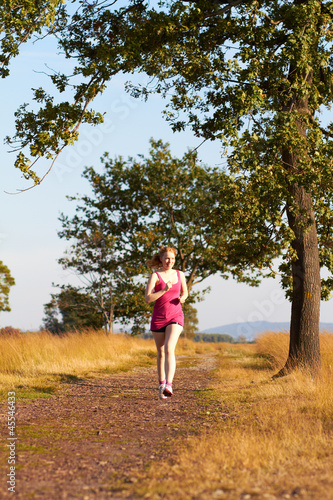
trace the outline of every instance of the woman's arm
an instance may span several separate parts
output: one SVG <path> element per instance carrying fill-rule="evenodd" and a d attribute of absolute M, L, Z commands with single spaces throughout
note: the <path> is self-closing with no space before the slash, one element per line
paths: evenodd
<path fill-rule="evenodd" d="M 182 272 L 180 272 L 181 284 L 181 290 L 182 292 L 180 296 L 180 301 L 182 305 L 188 297 L 188 292 L 187 285 L 184 273 Z"/>
<path fill-rule="evenodd" d="M 145 295 L 145 299 L 146 303 L 150 303 L 155 301 L 163 295 L 168 291 L 169 291 L 172 286 L 172 285 L 171 281 L 168 281 L 164 289 L 154 293 L 154 289 L 156 284 L 158 280 L 158 277 L 156 273 L 153 273 L 150 277 L 146 288 Z"/>

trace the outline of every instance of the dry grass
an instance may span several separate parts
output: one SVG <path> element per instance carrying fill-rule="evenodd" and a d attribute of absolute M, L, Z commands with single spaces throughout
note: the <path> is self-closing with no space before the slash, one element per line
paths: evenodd
<path fill-rule="evenodd" d="M 289 346 L 289 333 L 281 333 L 267 332 L 258 337 L 255 344 L 256 348 L 256 353 L 265 357 L 270 363 L 268 365 L 274 369 L 281 368 L 284 364 L 287 358 Z M 324 370 L 333 368 L 333 334 L 326 332 L 322 332 L 320 335 L 320 343 L 322 358 L 322 363 Z"/>
<path fill-rule="evenodd" d="M 101 376 L 105 374 L 130 370 L 136 367 L 153 366 L 156 362 L 156 348 L 153 340 L 146 340 L 121 334 L 106 336 L 103 331 L 90 330 L 83 332 L 74 332 L 64 336 L 53 335 L 45 331 L 39 332 L 16 333 L 9 335 L 0 335 L 0 397 L 6 397 L 9 390 L 23 390 L 23 394 L 27 394 L 26 389 L 39 394 L 48 394 L 54 392 L 59 382 L 73 378 Z M 208 345 L 200 345 L 185 339 L 181 338 L 177 347 L 177 354 L 190 355 L 214 349 Z"/>
<path fill-rule="evenodd" d="M 189 439 L 185 446 L 180 443 L 173 464 L 167 463 L 151 468 L 149 480 L 140 493 L 148 498 L 212 499 L 217 498 L 230 500 L 243 498 L 254 499 L 299 498 L 327 500 L 333 498 L 333 480 L 331 472 L 333 467 L 333 385 L 332 368 L 333 336 L 328 334 L 321 335 L 323 366 L 323 375 L 320 381 L 314 382 L 301 373 L 296 372 L 287 377 L 272 381 L 271 377 L 277 370 L 271 366 L 280 366 L 284 362 L 288 346 L 285 334 L 267 334 L 259 338 L 257 345 L 225 345 L 219 356 L 219 366 L 214 387 L 214 398 L 225 408 L 218 414 L 207 414 L 205 418 L 210 427 L 198 436 Z M 204 395 L 200 394 L 198 404 L 202 403 Z M 162 469 L 164 477 L 159 476 Z"/>
<path fill-rule="evenodd" d="M 25 387 L 35 388 L 41 390 L 49 388 L 51 393 L 55 382 L 72 377 L 94 376 L 128 370 L 136 366 L 149 366 L 155 363 L 155 348 L 153 342 L 134 338 L 124 335 L 114 335 L 106 336 L 103 332 L 89 331 L 82 333 L 72 333 L 62 337 L 56 336 L 46 332 L 32 332 L 0 337 L 0 369 L 1 393 L 6 395 L 8 390 Z"/>
<path fill-rule="evenodd" d="M 187 339 L 181 336 L 178 342 L 176 349 L 176 354 L 186 355 L 186 354 L 190 355 L 194 354 L 202 354 L 210 352 L 214 352 L 219 351 L 223 349 L 225 344 L 221 343 L 197 342 L 192 341 L 194 340 Z"/>
<path fill-rule="evenodd" d="M 202 412 L 203 429 L 198 429 L 198 435 L 185 440 L 181 437 L 173 442 L 172 461 L 154 463 L 135 487 L 140 498 L 215 499 L 233 500 L 240 499 L 280 499 L 295 498 L 317 500 L 330 500 L 333 496 L 332 470 L 333 466 L 333 335 L 321 334 L 322 364 L 322 378 L 315 383 L 300 372 L 272 381 L 271 377 L 284 363 L 288 350 L 288 338 L 286 334 L 267 333 L 259 337 L 255 345 L 196 344 L 182 338 L 177 349 L 178 354 L 193 355 L 210 351 L 217 351 L 218 364 L 212 390 L 197 393 L 198 411 L 207 407 L 207 397 L 220 411 Z M 3 395 L 17 387 L 39 388 L 52 387 L 65 377 L 99 376 L 139 366 L 154 366 L 156 353 L 153 341 L 118 335 L 106 336 L 101 332 L 76 333 L 60 338 L 44 332 L 0 337 L 0 378 Z"/>

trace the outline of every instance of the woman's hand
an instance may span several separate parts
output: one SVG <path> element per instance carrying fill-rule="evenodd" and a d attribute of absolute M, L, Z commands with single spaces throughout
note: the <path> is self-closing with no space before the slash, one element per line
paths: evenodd
<path fill-rule="evenodd" d="M 165 283 L 167 284 L 166 285 L 164 289 L 165 292 L 169 291 L 172 287 L 172 283 L 173 282 L 169 281 Z"/>

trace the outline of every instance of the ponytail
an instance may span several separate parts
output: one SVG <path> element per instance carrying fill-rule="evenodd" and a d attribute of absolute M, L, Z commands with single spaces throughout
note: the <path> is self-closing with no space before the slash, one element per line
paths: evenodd
<path fill-rule="evenodd" d="M 165 246 L 160 248 L 159 252 L 154 254 L 152 258 L 146 262 L 148 266 L 153 267 L 161 267 L 162 263 L 162 258 L 164 254 L 165 253 L 169 251 L 173 253 L 174 253 L 175 257 L 177 254 L 177 250 L 174 248 L 169 246 Z"/>

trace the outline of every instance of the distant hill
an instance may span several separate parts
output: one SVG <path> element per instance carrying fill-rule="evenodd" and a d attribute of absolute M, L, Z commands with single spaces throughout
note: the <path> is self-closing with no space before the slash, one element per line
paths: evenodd
<path fill-rule="evenodd" d="M 250 322 L 234 323 L 220 326 L 208 329 L 202 331 L 202 333 L 213 334 L 226 334 L 232 336 L 236 340 L 241 336 L 245 337 L 248 340 L 254 340 L 258 334 L 262 333 L 266 331 L 272 331 L 276 332 L 283 331 L 289 332 L 290 324 L 289 322 L 278 322 L 258 321 L 256 322 Z M 333 333 L 333 323 L 320 323 L 320 331 L 326 330 Z"/>

